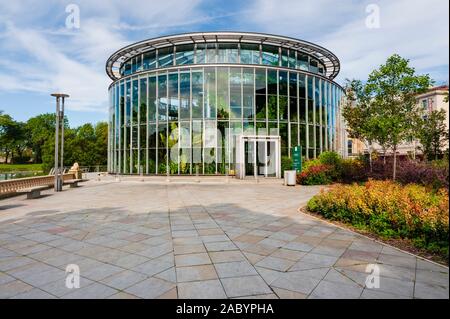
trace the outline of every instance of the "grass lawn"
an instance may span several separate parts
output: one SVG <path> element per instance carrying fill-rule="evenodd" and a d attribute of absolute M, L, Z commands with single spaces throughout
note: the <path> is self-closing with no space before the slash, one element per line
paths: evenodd
<path fill-rule="evenodd" d="M 0 164 L 0 172 L 16 172 L 25 171 L 32 172 L 30 171 L 37 172 L 42 171 L 42 164 Z"/>

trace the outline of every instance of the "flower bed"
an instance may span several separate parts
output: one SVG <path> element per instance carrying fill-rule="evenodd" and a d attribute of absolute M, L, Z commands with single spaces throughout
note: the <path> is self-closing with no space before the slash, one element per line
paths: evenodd
<path fill-rule="evenodd" d="M 435 192 L 431 192 L 423 186 L 414 184 L 403 185 L 390 181 L 378 181 L 370 180 L 363 185 L 337 185 L 329 191 L 320 193 L 309 201 L 307 207 L 309 211 L 320 214 L 326 218 L 339 221 L 353 225 L 355 228 L 375 233 L 383 238 L 400 238 L 410 240 L 414 246 L 448 259 L 449 198 L 447 190 L 441 189 Z"/>

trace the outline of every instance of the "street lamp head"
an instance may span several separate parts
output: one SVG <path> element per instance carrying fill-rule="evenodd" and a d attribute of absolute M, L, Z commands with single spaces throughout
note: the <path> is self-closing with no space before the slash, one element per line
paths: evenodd
<path fill-rule="evenodd" d="M 59 97 L 68 98 L 69 96 L 68 94 L 58 93 L 52 93 L 51 96 L 59 98 Z"/>

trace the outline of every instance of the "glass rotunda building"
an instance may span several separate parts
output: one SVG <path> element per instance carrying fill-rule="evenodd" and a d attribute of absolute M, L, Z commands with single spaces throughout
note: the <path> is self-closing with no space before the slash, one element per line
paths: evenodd
<path fill-rule="evenodd" d="M 113 82 L 110 86 L 108 172 L 120 174 L 221 175 L 280 177 L 282 157 L 290 157 L 294 147 L 300 146 L 304 158 L 314 158 L 324 151 L 333 150 L 346 156 L 346 137 L 341 108 L 345 96 L 342 88 L 333 81 L 340 69 L 339 60 L 331 51 L 312 43 L 287 37 L 256 33 L 238 32 L 200 32 L 160 37 L 139 42 L 120 49 L 109 58 L 106 64 L 106 72 Z"/>

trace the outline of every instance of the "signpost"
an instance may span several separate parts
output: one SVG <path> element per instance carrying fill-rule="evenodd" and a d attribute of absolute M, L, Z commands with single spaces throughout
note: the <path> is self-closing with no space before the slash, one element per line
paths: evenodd
<path fill-rule="evenodd" d="M 302 168 L 302 158 L 301 153 L 302 155 L 302 149 L 300 145 L 296 146 L 292 149 L 293 168 L 293 170 L 297 170 L 297 173 L 301 172 Z"/>

